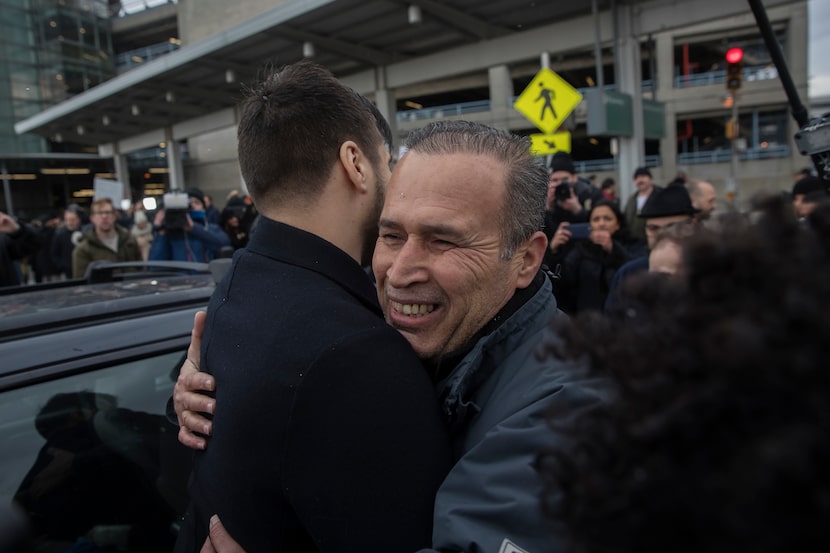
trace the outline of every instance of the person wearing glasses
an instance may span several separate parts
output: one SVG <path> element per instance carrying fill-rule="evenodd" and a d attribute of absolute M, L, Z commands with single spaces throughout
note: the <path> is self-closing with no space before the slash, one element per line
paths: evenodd
<path fill-rule="evenodd" d="M 699 225 L 696 218 L 698 210 L 693 206 L 689 192 L 685 187 L 677 186 L 672 186 L 661 189 L 656 189 L 650 196 L 638 217 L 645 222 L 644 228 L 649 252 L 655 246 L 658 236 L 667 229 L 677 227 L 680 233 L 691 235 Z M 621 286 L 624 280 L 635 274 L 649 271 L 649 256 L 647 252 L 644 256 L 635 258 L 621 266 L 614 275 L 605 304 L 605 311 L 609 312 L 617 309 L 625 302 L 621 301 Z"/>
<path fill-rule="evenodd" d="M 85 232 L 81 241 L 75 248 L 72 255 L 73 263 L 73 278 L 83 278 L 88 267 L 93 261 L 108 261 L 112 262 L 141 261 L 142 257 L 139 246 L 128 230 L 116 224 L 117 214 L 111 199 L 107 198 L 102 198 L 92 202 L 90 218 L 93 227 Z"/>

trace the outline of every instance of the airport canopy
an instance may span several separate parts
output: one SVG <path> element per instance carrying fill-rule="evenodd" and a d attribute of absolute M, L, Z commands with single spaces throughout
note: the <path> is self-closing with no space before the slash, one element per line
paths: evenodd
<path fill-rule="evenodd" d="M 242 96 L 242 86 L 255 82 L 259 72 L 268 64 L 277 66 L 296 61 L 313 51 L 312 59 L 342 78 L 462 46 L 467 46 L 530 30 L 591 12 L 591 0 L 573 0 L 569 2 L 497 0 L 374 0 L 296 0 L 269 10 L 254 18 L 133 69 L 16 124 L 18 134 L 31 133 L 54 139 L 59 134 L 64 141 L 92 145 L 108 144 L 235 106 Z M 600 6 L 607 9 L 609 0 L 600 0 Z"/>

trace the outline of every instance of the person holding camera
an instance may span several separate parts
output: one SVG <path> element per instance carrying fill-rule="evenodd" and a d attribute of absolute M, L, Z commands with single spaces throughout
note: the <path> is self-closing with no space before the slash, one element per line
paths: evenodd
<path fill-rule="evenodd" d="M 564 152 L 556 152 L 551 162 L 551 170 L 546 202 L 545 231 L 550 243 L 543 262 L 554 274 L 558 274 L 558 269 L 570 249 L 571 232 L 567 228 L 572 223 L 588 223 L 588 213 L 593 205 L 603 200 L 602 192 L 588 181 L 577 176 L 574 165 L 569 155 Z"/>
<path fill-rule="evenodd" d="M 198 188 L 188 188 L 186 193 L 170 193 L 164 195 L 164 208 L 156 213 L 154 224 L 156 231 L 149 257 L 151 261 L 169 260 L 201 262 L 206 263 L 219 256 L 220 249 L 231 246 L 227 235 L 218 225 L 208 223 L 205 210 L 204 195 Z"/>

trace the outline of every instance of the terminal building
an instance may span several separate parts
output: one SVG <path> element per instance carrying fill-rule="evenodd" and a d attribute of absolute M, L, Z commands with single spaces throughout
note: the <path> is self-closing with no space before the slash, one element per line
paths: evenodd
<path fill-rule="evenodd" d="M 546 66 L 588 99 L 602 89 L 608 98 L 629 97 L 631 125 L 623 131 L 597 127 L 597 106 L 583 99 L 557 130 L 570 132 L 571 151 L 579 172 L 596 178 L 615 177 L 621 197 L 634 190 L 631 177 L 636 166 L 649 165 L 658 185 L 667 183 L 679 172 L 714 183 L 720 198 L 742 209 L 755 193 L 789 190 L 795 173 L 811 163 L 794 149 L 792 138 L 797 129 L 781 83 L 746 0 L 535 0 L 275 0 L 28 0 L 0 0 L 5 20 L 13 19 L 0 62 L 0 151 L 5 186 L 0 209 L 30 216 L 74 202 L 89 203 L 94 177 L 120 180 L 133 200 L 195 185 L 212 194 L 220 208 L 230 190 L 245 190 L 236 159 L 236 106 L 245 87 L 269 68 L 308 57 L 328 68 L 341 80 L 373 100 L 391 123 L 398 148 L 409 132 L 437 119 L 469 119 L 528 135 L 541 132 L 513 106 L 541 68 Z M 801 101 L 807 104 L 808 1 L 804 0 L 763 0 Z M 735 46 L 744 50 L 741 87 L 733 97 L 727 89 L 726 51 Z M 737 113 L 739 140 L 729 140 L 730 119 Z"/>

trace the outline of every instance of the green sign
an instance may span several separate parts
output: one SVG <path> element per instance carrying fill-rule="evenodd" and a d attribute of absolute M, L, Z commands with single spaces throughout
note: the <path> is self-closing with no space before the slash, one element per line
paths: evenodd
<path fill-rule="evenodd" d="M 590 88 L 584 93 L 587 104 L 587 130 L 589 135 L 602 136 L 622 136 L 629 137 L 633 135 L 633 121 L 632 98 L 628 94 L 612 91 L 603 91 L 597 88 Z M 665 126 L 664 103 L 655 101 L 642 99 L 644 138 L 649 139 L 659 139 L 665 137 Z"/>
<path fill-rule="evenodd" d="M 585 96 L 587 103 L 587 130 L 589 135 L 600 136 L 633 136 L 632 100 L 629 94 L 610 91 L 604 91 L 595 87 L 587 90 Z"/>
<path fill-rule="evenodd" d="M 665 107 L 663 103 L 658 101 L 643 99 L 642 101 L 644 125 L 644 137 L 647 139 L 661 139 L 665 137 Z"/>

